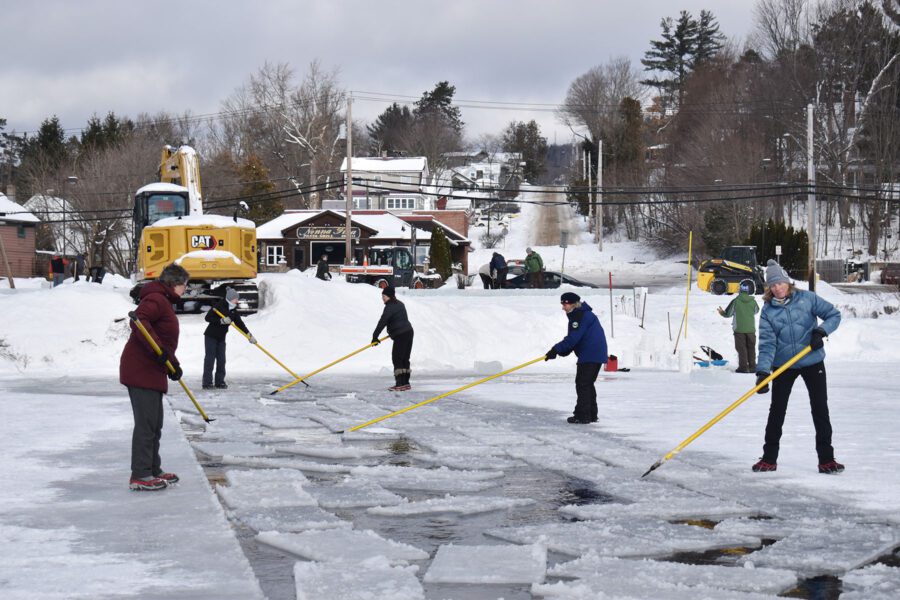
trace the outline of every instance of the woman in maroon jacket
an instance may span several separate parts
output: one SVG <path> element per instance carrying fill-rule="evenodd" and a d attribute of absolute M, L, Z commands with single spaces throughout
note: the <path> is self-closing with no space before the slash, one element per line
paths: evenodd
<path fill-rule="evenodd" d="M 165 267 L 158 280 L 145 285 L 140 291 L 140 303 L 134 312 L 162 350 L 162 355 L 157 355 L 138 328 L 131 323 L 132 331 L 120 358 L 120 383 L 127 386 L 134 414 L 134 426 L 132 442 L 130 489 L 138 491 L 154 491 L 161 490 L 178 481 L 177 475 L 162 471 L 159 450 L 163 421 L 162 395 L 168 391 L 167 377 L 175 382 L 181 378 L 182 370 L 175 356 L 179 335 L 179 324 L 173 305 L 184 292 L 189 276 L 185 269 L 173 263 Z M 175 373 L 169 373 L 165 363 L 167 359 L 175 368 Z"/>

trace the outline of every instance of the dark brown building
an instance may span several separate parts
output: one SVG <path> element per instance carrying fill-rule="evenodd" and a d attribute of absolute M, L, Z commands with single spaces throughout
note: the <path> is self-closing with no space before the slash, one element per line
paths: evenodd
<path fill-rule="evenodd" d="M 303 270 L 316 263 L 322 254 L 328 254 L 329 264 L 345 264 L 345 212 L 336 210 L 291 210 L 257 228 L 261 272 L 274 271 L 296 268 Z M 470 242 L 467 238 L 467 218 L 463 211 L 416 211 L 406 214 L 396 214 L 385 211 L 362 210 L 351 212 L 351 260 L 361 264 L 364 251 L 375 246 L 402 246 L 412 249 L 418 265 L 423 265 L 429 254 L 431 235 L 435 228 L 442 228 L 451 245 L 451 258 L 454 263 L 461 263 L 466 273 Z"/>

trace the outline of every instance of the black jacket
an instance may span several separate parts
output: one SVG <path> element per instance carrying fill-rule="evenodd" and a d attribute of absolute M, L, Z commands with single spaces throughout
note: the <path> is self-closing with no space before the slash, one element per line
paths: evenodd
<path fill-rule="evenodd" d="M 331 276 L 329 270 L 328 262 L 324 260 L 320 259 L 317 263 L 316 277 L 323 280 L 330 280 Z"/>
<path fill-rule="evenodd" d="M 205 319 L 209 324 L 203 334 L 218 340 L 224 340 L 231 325 L 225 325 L 221 323 L 221 317 L 213 309 L 217 310 L 224 315 L 231 318 L 234 323 L 243 331 L 249 335 L 249 331 L 236 310 L 230 310 L 226 300 L 220 299 L 207 313 Z"/>
<path fill-rule="evenodd" d="M 373 339 L 378 338 L 382 330 L 386 327 L 388 335 L 393 338 L 399 335 L 413 331 L 413 327 L 409 321 L 406 310 L 405 305 L 397 299 L 391 299 L 385 304 L 382 316 L 379 321 L 373 334 Z"/>

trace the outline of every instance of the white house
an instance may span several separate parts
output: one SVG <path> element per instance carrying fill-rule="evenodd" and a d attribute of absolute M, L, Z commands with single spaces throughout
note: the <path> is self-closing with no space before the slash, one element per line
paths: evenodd
<path fill-rule="evenodd" d="M 353 192 L 353 210 L 433 210 L 435 206 L 435 199 L 434 195 L 423 193 L 430 182 L 430 174 L 426 157 L 352 157 Z M 341 172 L 346 179 L 347 161 L 346 157 L 341 164 Z M 346 202 L 346 189 L 343 189 L 344 198 Z"/>

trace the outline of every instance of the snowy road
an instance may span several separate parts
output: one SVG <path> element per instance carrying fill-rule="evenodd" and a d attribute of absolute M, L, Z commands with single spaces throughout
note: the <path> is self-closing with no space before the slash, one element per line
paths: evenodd
<path fill-rule="evenodd" d="M 900 589 L 899 569 L 883 565 L 859 569 L 883 556 L 890 565 L 900 540 L 899 524 L 876 511 L 858 510 L 826 490 L 841 479 L 820 477 L 825 491 L 790 484 L 790 469 L 812 462 L 809 449 L 786 438 L 782 474 L 761 477 L 749 473 L 750 453 L 736 470 L 729 459 L 708 450 L 686 451 L 643 480 L 639 475 L 692 430 L 680 426 L 657 434 L 671 442 L 655 449 L 613 431 L 640 428 L 639 414 L 607 399 L 625 391 L 652 394 L 670 373 L 642 373 L 643 382 L 618 374 L 601 379 L 601 412 L 609 422 L 587 427 L 567 426 L 559 412 L 536 406 L 557 404 L 541 395 L 568 393 L 568 376 L 512 377 L 505 383 L 435 403 L 348 435 L 335 433 L 472 380 L 457 378 L 419 379 L 413 395 L 370 390 L 378 378 L 323 378 L 311 387 L 260 397 L 261 382 L 245 382 L 223 393 L 200 395 L 201 404 L 219 419 L 204 430 L 181 397 L 172 397 L 209 476 L 223 484 L 219 492 L 267 596 L 272 600 L 316 592 L 332 568 L 341 573 L 348 590 L 385 577 L 415 598 L 523 598 L 670 597 L 760 598 L 798 588 L 799 597 L 811 597 L 816 586 L 844 590 L 843 598 L 874 598 L 869 592 L 854 597 L 854 582 L 882 576 L 892 592 Z M 712 400 L 684 422 L 699 424 L 725 404 Z M 506 394 L 533 398 L 533 407 L 502 402 Z M 708 437 L 743 429 L 736 418 Z M 673 397 L 652 400 L 656 410 L 672 410 Z M 757 442 L 761 433 L 756 426 L 737 435 Z M 838 453 L 857 468 L 865 468 L 853 452 Z M 250 482 L 240 476 L 249 468 L 258 476 Z M 703 390 L 709 382 L 694 382 L 688 388 Z M 534 561 L 514 556 L 524 548 Z M 295 559 L 315 560 L 296 569 Z"/>

